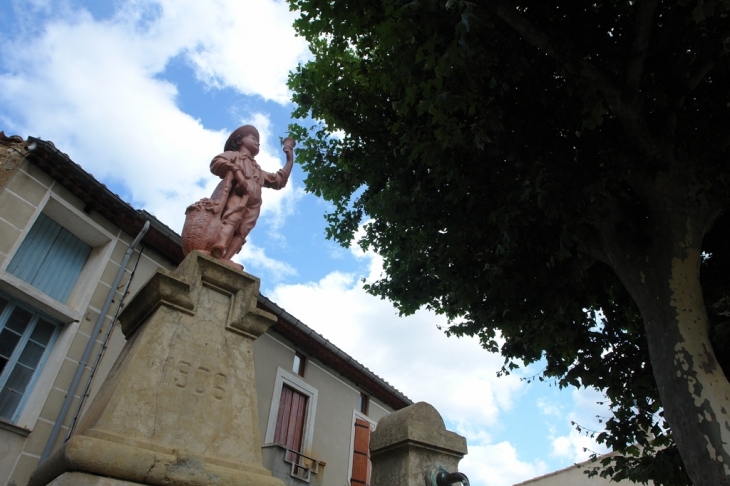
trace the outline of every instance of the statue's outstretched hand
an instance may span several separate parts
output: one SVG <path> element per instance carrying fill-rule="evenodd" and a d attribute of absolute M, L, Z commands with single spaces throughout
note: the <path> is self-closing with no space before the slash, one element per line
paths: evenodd
<path fill-rule="evenodd" d="M 296 144 L 295 140 L 290 137 L 286 137 L 282 142 L 283 146 L 283 150 L 287 157 L 287 162 L 293 162 L 293 149 Z"/>

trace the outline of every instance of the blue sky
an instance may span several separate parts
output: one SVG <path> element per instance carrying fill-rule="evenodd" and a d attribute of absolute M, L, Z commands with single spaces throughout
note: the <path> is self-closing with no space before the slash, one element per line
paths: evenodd
<path fill-rule="evenodd" d="M 271 0 L 100 0 L 94 1 L 4 0 L 0 15 L 0 131 L 48 140 L 135 207 L 147 209 L 179 233 L 187 205 L 210 194 L 218 179 L 207 171 L 210 159 L 220 152 L 229 132 L 245 122 L 258 126 L 263 147 L 257 159 L 264 168 L 274 171 L 285 162 L 278 138 L 285 136 L 292 108 L 285 84 L 287 73 L 310 56 L 303 41 L 295 37 L 291 25 L 295 17 L 285 3 Z M 371 280 L 381 274 L 378 256 L 338 246 L 324 238 L 326 203 L 303 191 L 303 173 L 296 164 L 288 186 L 282 191 L 265 191 L 262 216 L 239 257 L 248 271 L 260 277 L 265 294 L 416 401 L 428 401 L 440 411 L 450 428 L 467 437 L 470 452 L 460 467 L 475 485 L 508 485 L 567 466 L 588 456 L 582 448 L 598 449 L 590 439 L 577 433 L 570 425 L 571 419 L 591 428 L 599 428 L 594 415 L 606 413 L 596 403 L 601 397 L 592 391 L 561 390 L 546 383 L 526 383 L 519 377 L 536 375 L 538 367 L 501 378 L 495 377 L 503 358 L 482 351 L 474 340 L 447 338 L 436 328 L 446 320 L 424 310 L 402 319 L 389 303 L 369 296 L 361 289 L 362 279 Z"/>

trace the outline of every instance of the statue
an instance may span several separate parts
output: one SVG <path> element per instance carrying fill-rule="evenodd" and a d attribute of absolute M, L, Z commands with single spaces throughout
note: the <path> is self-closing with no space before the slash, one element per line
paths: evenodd
<path fill-rule="evenodd" d="M 210 171 L 222 179 L 210 198 L 204 198 L 186 208 L 186 218 L 182 233 L 182 247 L 184 256 L 194 250 L 199 250 L 231 266 L 242 269 L 241 265 L 231 262 L 231 258 L 240 251 L 250 231 L 255 225 L 260 213 L 262 187 L 278 189 L 285 187 L 293 166 L 293 149 L 295 142 L 291 137 L 283 140 L 283 150 L 286 155 L 286 165 L 275 173 L 270 173 L 262 170 L 254 159 L 259 152 L 259 134 L 256 128 L 250 125 L 245 125 L 235 130 L 229 137 L 224 147 L 224 152 L 212 159 Z"/>

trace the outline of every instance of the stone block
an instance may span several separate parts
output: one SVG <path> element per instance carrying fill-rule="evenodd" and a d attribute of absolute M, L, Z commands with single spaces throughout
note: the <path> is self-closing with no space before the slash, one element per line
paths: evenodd
<path fill-rule="evenodd" d="M 40 183 L 46 187 L 50 187 L 53 183 L 54 179 L 45 172 L 33 164 L 28 163 L 24 163 L 21 167 L 21 169 Z"/>
<path fill-rule="evenodd" d="M 262 466 L 253 355 L 253 340 L 275 322 L 275 316 L 256 309 L 259 280 L 196 252 L 192 252 L 173 273 L 161 270 L 154 275 L 124 309 L 119 318 L 127 344 L 67 443 L 38 468 L 28 486 L 45 486 L 65 472 L 76 471 L 144 484 L 189 486 L 254 484 L 258 486 L 283 486 Z"/>
<path fill-rule="evenodd" d="M 81 321 L 79 327 L 78 331 L 88 335 L 92 335 L 91 334 L 98 318 L 99 313 L 93 310 L 88 309 Z M 106 318 L 105 322 L 102 327 L 104 328 L 108 325 L 111 318 Z"/>
<path fill-rule="evenodd" d="M 20 198 L 8 190 L 3 190 L 0 194 L 0 217 L 19 229 L 23 229 L 28 223 L 33 215 L 36 207 Z"/>
<path fill-rule="evenodd" d="M 117 242 L 110 258 L 112 261 L 120 265 L 123 259 L 124 255 L 128 249 L 130 245 L 119 239 Z"/>
<path fill-rule="evenodd" d="M 83 333 L 77 331 L 76 335 L 68 352 L 67 357 L 75 361 L 80 361 L 91 337 Z M 101 346 L 101 342 L 95 341 L 86 365 L 91 366 Z M 101 335 L 96 335 L 97 338 L 101 339 Z"/>
<path fill-rule="evenodd" d="M 54 386 L 63 390 L 68 390 L 78 367 L 78 362 L 70 359 L 66 358 L 60 368 Z M 87 366 L 82 375 L 80 383 L 85 383 L 90 373 L 90 369 Z"/>
<path fill-rule="evenodd" d="M 21 453 L 26 441 L 26 437 L 16 432 L 0 428 L 0 484 L 6 485 L 10 475 L 13 470 L 16 460 Z"/>
<path fill-rule="evenodd" d="M 66 395 L 66 393 L 58 389 L 54 388 L 50 392 L 39 417 L 49 421 L 54 422 L 57 418 Z M 65 418 L 63 425 L 70 425 L 73 413 L 78 405 L 79 399 L 78 397 L 74 397 L 71 404 L 70 411 Z M 40 455 L 45 444 L 45 441 L 40 451 L 29 451 Z M 40 426 L 40 421 L 36 426 Z M 37 431 L 34 428 L 34 433 Z"/>
<path fill-rule="evenodd" d="M 48 440 L 53 425 L 43 420 L 38 420 L 35 425 L 32 432 L 29 436 L 23 450 L 26 453 L 38 456 L 41 454 Z M 60 402 L 56 411 L 56 415 L 50 420 L 55 420 L 60 409 Z M 61 401 L 63 400 L 63 396 L 61 396 Z"/>
<path fill-rule="evenodd" d="M 3 253 L 8 254 L 15 243 L 21 234 L 21 230 L 17 228 L 8 222 L 4 221 L 0 218 L 0 249 Z M 1 213 L 0 217 L 2 217 Z"/>
<path fill-rule="evenodd" d="M 424 402 L 419 402 L 380 419 L 376 428 L 371 437 L 370 446 L 372 465 L 372 486 L 430 486 L 432 472 L 439 467 L 451 473 L 457 472 L 459 462 L 467 452 L 466 439 L 453 432 L 446 430 L 443 419 L 433 406 Z"/>
<path fill-rule="evenodd" d="M 135 271 L 135 275 L 129 287 L 129 295 L 132 296 L 136 295 L 144 284 L 148 280 L 155 274 L 160 267 L 165 267 L 165 265 L 161 265 L 165 260 L 160 259 L 154 260 L 150 258 L 152 252 L 145 248 L 143 256 L 139 259 L 139 263 Z M 130 263 L 127 267 L 129 271 L 133 266 L 137 259 L 137 254 L 132 256 Z M 127 274 L 122 281 L 125 285 L 130 274 Z"/>
<path fill-rule="evenodd" d="M 108 296 L 111 286 L 102 282 L 100 282 L 93 294 L 89 304 L 95 311 L 101 311 Z M 114 295 L 112 304 L 107 313 L 113 313 L 116 309 L 115 303 L 116 305 L 122 297 L 121 291 L 116 291 Z"/>
<path fill-rule="evenodd" d="M 114 283 L 114 280 L 119 269 L 120 265 L 112 261 L 109 261 L 106 266 L 103 272 L 101 277 L 101 281 L 110 286 Z M 129 274 L 125 275 L 119 283 L 123 283 L 128 279 Z"/>
<path fill-rule="evenodd" d="M 11 179 L 7 182 L 6 188 L 13 192 L 20 197 L 35 206 L 38 206 L 46 194 L 47 188 L 31 177 L 26 173 L 22 171 L 17 171 Z"/>
<path fill-rule="evenodd" d="M 38 464 L 38 457 L 30 456 L 22 453 L 17 462 L 8 482 L 8 485 L 18 485 L 16 486 L 26 485 L 33 472 Z"/>
<path fill-rule="evenodd" d="M 48 486 L 143 486 L 143 483 L 132 482 L 123 480 L 120 480 L 77 472 L 66 472 L 52 481 Z"/>

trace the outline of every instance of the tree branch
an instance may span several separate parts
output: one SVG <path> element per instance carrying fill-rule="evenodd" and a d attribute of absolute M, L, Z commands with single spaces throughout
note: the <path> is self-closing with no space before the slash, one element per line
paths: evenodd
<path fill-rule="evenodd" d="M 576 77 L 575 81 L 581 81 L 588 82 L 601 93 L 609 108 L 616 117 L 622 122 L 627 136 L 650 156 L 657 158 L 663 158 L 665 151 L 662 144 L 650 133 L 641 109 L 640 101 L 632 98 L 631 102 L 624 101 L 630 97 L 625 97 L 621 89 L 591 63 L 579 57 L 564 46 L 556 46 L 550 38 L 543 32 L 536 28 L 518 12 L 514 4 L 509 1 L 505 0 L 500 2 L 497 8 L 497 15 L 520 35 L 525 40 L 552 58 L 568 73 Z"/>
<path fill-rule="evenodd" d="M 591 225 L 593 230 L 590 234 L 585 234 L 581 239 L 581 243 L 589 256 L 611 267 L 612 263 L 601 234 L 601 230 L 597 226 Z M 590 265 L 586 266 L 585 270 L 587 270 L 595 262 L 590 262 Z"/>
<path fill-rule="evenodd" d="M 637 95 L 639 90 L 640 84 L 647 55 L 650 35 L 655 11 L 659 0 L 639 0 L 637 10 L 635 26 L 634 41 L 632 47 L 632 55 L 626 71 L 626 85 L 633 95 Z"/>

